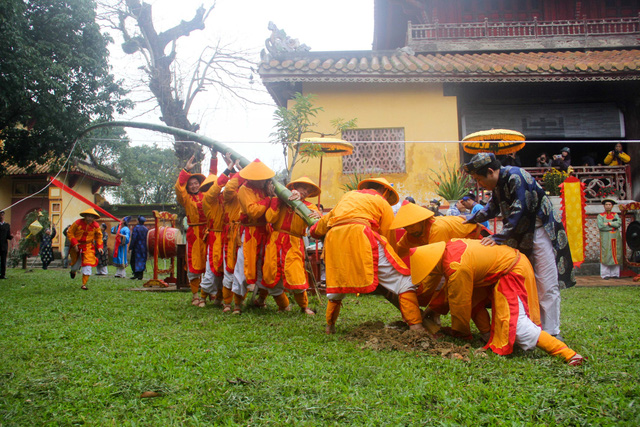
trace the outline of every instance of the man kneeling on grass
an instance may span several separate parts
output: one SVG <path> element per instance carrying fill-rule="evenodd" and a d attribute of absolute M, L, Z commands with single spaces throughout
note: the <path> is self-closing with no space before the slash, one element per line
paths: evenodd
<path fill-rule="evenodd" d="M 412 280 L 415 285 L 427 280 L 432 284 L 437 284 L 437 281 L 429 280 L 430 273 L 445 275 L 446 282 L 443 289 L 451 315 L 452 328 L 443 328 L 443 332 L 465 339 L 471 339 L 471 333 L 469 324 L 473 311 L 491 301 L 492 311 L 492 319 L 489 341 L 485 347 L 501 355 L 511 354 L 515 342 L 525 350 L 531 350 L 537 346 L 551 355 L 563 357 L 570 365 L 577 366 L 583 364 L 584 358 L 571 349 L 564 343 L 541 329 L 534 272 L 528 259 L 517 250 L 506 246 L 483 246 L 478 240 L 454 239 L 447 243 L 441 242 L 417 248 L 411 257 Z"/>

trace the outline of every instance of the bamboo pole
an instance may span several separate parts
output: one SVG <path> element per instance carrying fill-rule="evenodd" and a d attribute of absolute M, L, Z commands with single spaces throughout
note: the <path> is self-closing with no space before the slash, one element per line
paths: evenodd
<path fill-rule="evenodd" d="M 181 129 L 163 125 L 140 122 L 122 121 L 111 121 L 92 125 L 83 130 L 78 137 L 79 138 L 96 129 L 106 127 L 128 127 L 149 130 L 168 134 L 193 141 L 222 153 L 230 153 L 233 160 L 239 160 L 239 164 L 244 168 L 251 162 L 234 150 L 219 142 L 205 136 Z M 293 209 L 310 226 L 319 221 L 308 216 L 311 212 L 302 202 L 289 200 L 291 192 L 274 178 L 270 178 L 274 185 L 276 195 L 285 203 Z"/>

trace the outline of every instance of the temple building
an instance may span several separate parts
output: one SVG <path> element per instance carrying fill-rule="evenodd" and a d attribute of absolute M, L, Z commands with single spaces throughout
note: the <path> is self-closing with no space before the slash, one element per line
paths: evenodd
<path fill-rule="evenodd" d="M 534 168 L 538 153 L 559 154 L 560 148 L 569 146 L 578 177 L 587 184 L 587 199 L 597 203 L 596 190 L 610 184 L 618 190 L 620 199 L 640 199 L 640 144 L 632 142 L 640 139 L 640 1 L 626 0 L 589 1 L 509 0 L 374 0 L 375 19 L 372 51 L 343 51 L 315 52 L 298 43 L 293 43 L 275 28 L 262 57 L 258 74 L 278 106 L 287 106 L 295 93 L 316 94 L 315 105 L 325 109 L 318 117 L 318 132 L 329 132 L 332 118 L 357 119 L 357 128 L 343 132 L 342 139 L 355 142 L 353 155 L 323 159 L 323 204 L 332 207 L 344 191 L 343 187 L 353 173 L 382 174 L 395 183 L 401 196 L 413 196 L 421 205 L 436 195 L 431 170 L 438 171 L 469 158 L 456 141 L 475 131 L 502 127 L 522 132 L 529 143 L 518 153 L 522 165 L 539 178 L 543 172 Z M 605 167 L 604 158 L 619 140 L 632 160 L 629 166 Z M 317 180 L 318 160 L 295 165 L 293 179 L 305 174 Z"/>

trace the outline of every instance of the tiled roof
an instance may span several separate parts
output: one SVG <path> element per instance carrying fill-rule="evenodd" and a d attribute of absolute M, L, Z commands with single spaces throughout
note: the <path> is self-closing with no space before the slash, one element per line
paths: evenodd
<path fill-rule="evenodd" d="M 363 81 L 367 82 L 414 81 L 470 82 L 479 81 L 536 81 L 635 80 L 640 78 L 640 49 L 623 50 L 562 51 L 544 52 L 417 54 L 413 55 L 402 51 L 318 52 L 299 53 L 277 58 L 266 56 L 260 64 L 259 72 L 263 82 L 330 81 Z"/>
<path fill-rule="evenodd" d="M 68 171 L 72 175 L 84 175 L 103 184 L 116 186 L 120 185 L 121 181 L 116 172 L 112 171 L 105 167 L 98 167 L 79 160 L 74 160 Z M 32 165 L 34 169 L 5 164 L 3 166 L 5 170 L 4 175 L 11 176 L 46 175 L 55 175 L 58 169 L 52 167 L 54 163 L 52 159 L 45 163 Z"/>

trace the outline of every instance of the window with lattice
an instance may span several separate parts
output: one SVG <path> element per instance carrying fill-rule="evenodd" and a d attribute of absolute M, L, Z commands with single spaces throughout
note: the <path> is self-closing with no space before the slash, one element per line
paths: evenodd
<path fill-rule="evenodd" d="M 343 163 L 343 173 L 347 174 L 354 173 L 405 173 L 405 165 L 404 128 L 383 128 L 379 129 L 353 129 L 342 131 L 342 139 L 349 142 L 353 143 L 354 147 L 353 154 L 342 157 Z"/>

